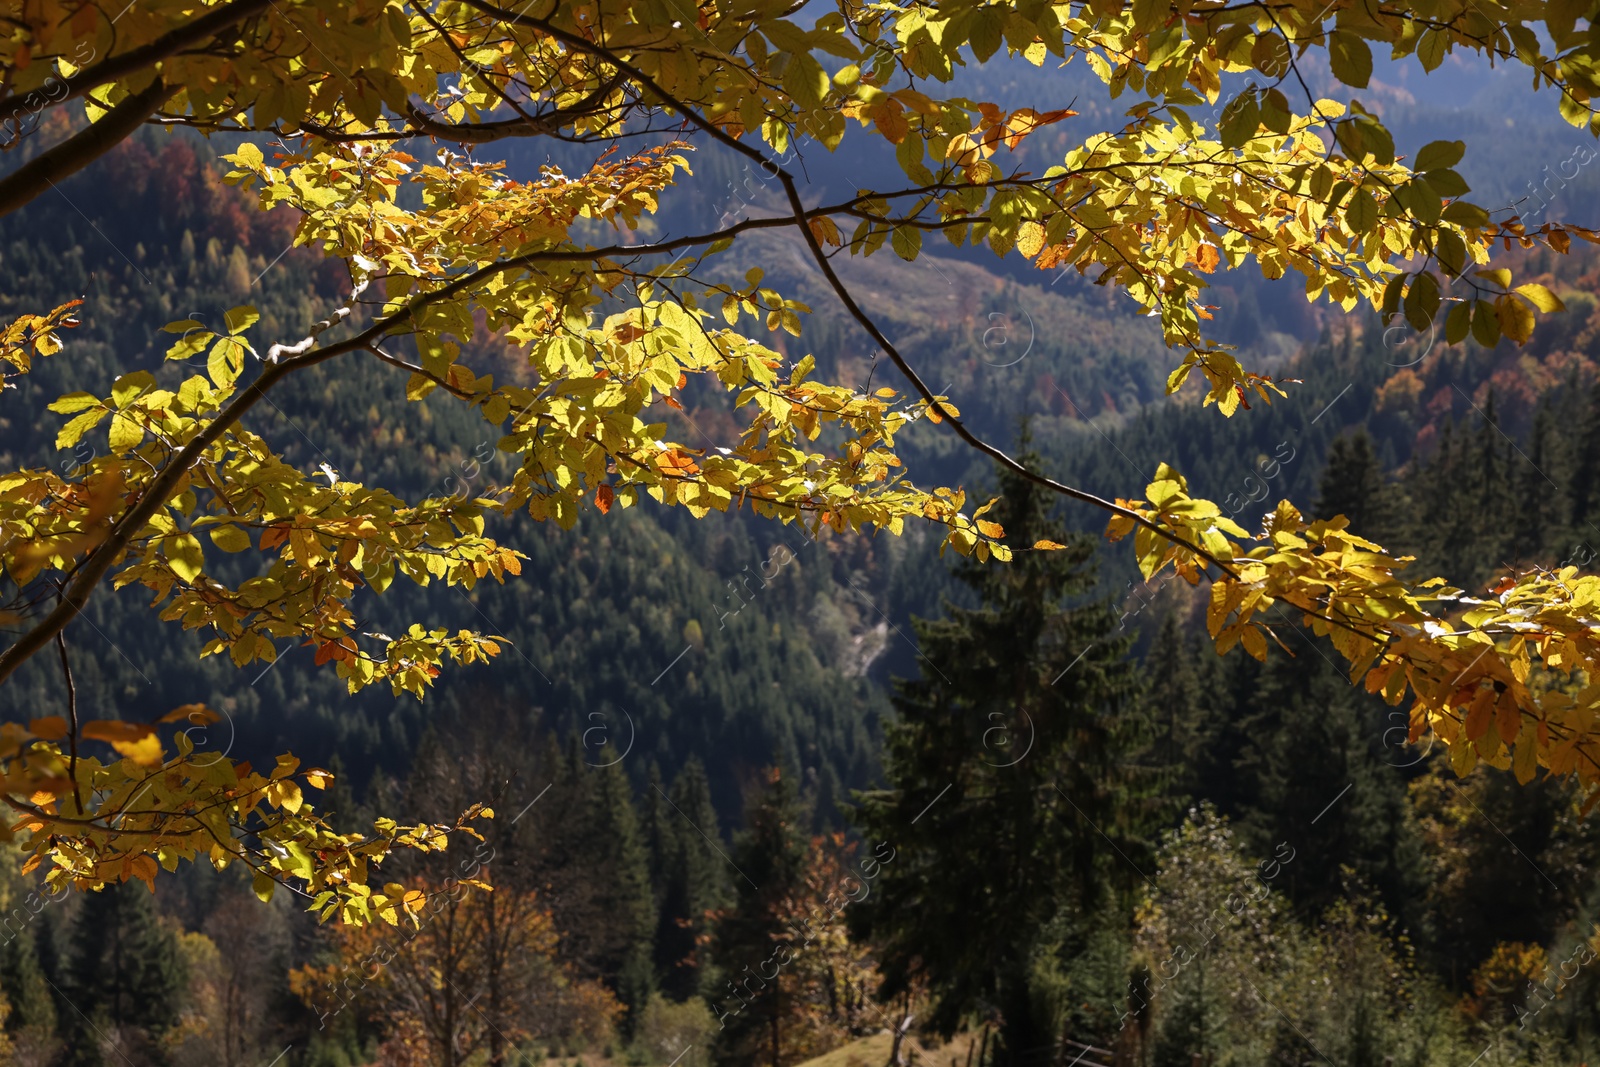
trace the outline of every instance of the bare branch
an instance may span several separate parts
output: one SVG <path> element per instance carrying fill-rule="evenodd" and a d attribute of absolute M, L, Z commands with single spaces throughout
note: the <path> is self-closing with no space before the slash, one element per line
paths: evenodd
<path fill-rule="evenodd" d="M 69 720 L 69 776 L 72 780 L 74 801 L 79 815 L 84 814 L 80 785 L 77 776 L 79 722 L 78 721 L 75 683 L 71 670 L 63 631 L 55 635 L 67 691 Z"/>

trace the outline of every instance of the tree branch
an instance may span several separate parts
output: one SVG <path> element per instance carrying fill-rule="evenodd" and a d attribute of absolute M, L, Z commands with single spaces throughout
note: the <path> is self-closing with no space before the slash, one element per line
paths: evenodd
<path fill-rule="evenodd" d="M 1236 579 L 1238 575 L 1231 565 L 1211 553 L 1166 529 L 1135 511 L 1035 472 L 970 431 L 959 419 L 949 414 L 915 370 L 860 306 L 834 270 L 832 264 L 808 226 L 800 225 L 799 229 L 823 276 L 846 309 L 883 350 L 922 396 L 939 410 L 943 418 L 963 441 L 1007 469 L 1032 482 L 1075 500 L 1089 504 L 1130 520 L 1216 566 L 1223 572 Z M 791 204 L 803 210 L 797 187 L 791 175 L 780 169 L 778 173 Z"/>
<path fill-rule="evenodd" d="M 217 8 L 149 43 L 108 58 L 99 64 L 82 70 L 65 80 L 66 94 L 51 100 L 56 104 L 79 97 L 99 86 L 141 71 L 246 19 L 264 12 L 274 0 L 236 0 L 231 4 Z M 22 110 L 33 110 L 26 97 L 12 94 L 0 100 L 0 114 Z"/>
<path fill-rule="evenodd" d="M 350 305 L 345 305 L 311 328 L 309 336 L 293 346 L 273 345 L 260 375 L 223 409 L 157 473 L 135 502 L 77 568 L 53 610 L 0 654 L 0 683 L 6 680 L 19 666 L 51 641 L 84 608 L 93 592 L 141 528 L 175 495 L 187 472 L 199 462 L 205 452 L 287 375 L 354 351 L 366 351 L 393 330 L 411 320 L 422 308 L 446 299 L 531 257 L 521 257 L 462 274 L 436 289 L 413 296 L 402 309 L 346 339 L 321 348 L 311 348 L 320 334 L 347 317 L 355 299 L 370 281 L 362 281 L 353 292 Z"/>
<path fill-rule="evenodd" d="M 115 147 L 128 137 L 173 95 L 175 91 L 157 78 L 149 87 L 123 100 L 90 126 L 33 159 L 0 181 L 0 217 L 22 207 L 57 182 L 65 179 Z"/>
<path fill-rule="evenodd" d="M 891 359 L 921 396 L 945 414 L 932 392 L 909 363 L 853 298 L 804 220 L 807 214 L 793 177 L 759 150 L 732 136 L 662 88 L 648 74 L 612 53 L 609 49 L 562 30 L 544 20 L 519 16 L 484 0 L 466 0 L 471 6 L 500 18 L 521 18 L 566 45 L 586 52 L 618 68 L 716 141 L 749 159 L 780 179 L 792 208 L 794 221 L 826 281 L 849 312 Z M 998 448 L 979 438 L 957 418 L 944 414 L 944 419 L 963 441 L 1007 469 L 1036 484 L 1127 519 L 1212 564 L 1233 578 L 1239 577 L 1231 565 L 1137 512 L 1034 472 Z"/>
<path fill-rule="evenodd" d="M 572 106 L 510 119 L 478 123 L 447 123 L 430 118 L 414 105 L 407 107 L 408 128 L 395 132 L 375 131 L 345 133 L 323 125 L 301 121 L 284 135 L 292 136 L 296 132 L 304 132 L 333 143 L 349 141 L 403 139 L 425 136 L 460 144 L 486 144 L 513 137 L 549 136 L 573 120 L 596 112 L 619 80 L 620 76 Z"/>
<path fill-rule="evenodd" d="M 349 303 L 313 326 L 306 337 L 294 345 L 273 345 L 268 351 L 261 375 L 238 395 L 160 470 L 106 536 L 75 569 L 54 609 L 0 654 L 0 683 L 55 637 L 82 610 L 95 589 L 150 518 L 173 496 L 185 475 L 219 439 L 288 374 L 353 351 L 371 351 L 391 331 L 412 319 L 416 312 L 504 272 L 537 263 L 647 254 L 713 242 L 755 229 L 794 226 L 800 230 L 826 278 L 848 310 L 885 351 L 929 404 L 937 403 L 931 390 L 849 294 L 807 224 L 809 217 L 847 210 L 867 197 L 857 197 L 843 205 L 806 211 L 791 175 L 768 160 L 764 154 L 733 137 L 660 88 L 648 75 L 584 40 L 556 30 L 555 35 L 615 66 L 713 137 L 781 178 L 794 213 L 770 219 L 747 219 L 713 233 L 643 245 L 621 245 L 585 250 L 548 249 L 524 254 L 457 275 L 436 289 L 414 295 L 405 307 L 341 342 L 315 349 L 319 335 L 343 321 L 371 279 L 358 285 Z M 1126 518 L 1237 577 L 1228 564 L 1132 510 L 1035 473 L 975 435 L 955 418 L 945 417 L 965 442 L 1036 484 Z M 499 12 L 482 0 L 468 0 L 479 8 Z"/>
<path fill-rule="evenodd" d="M 80 816 L 84 814 L 80 787 L 76 773 L 78 758 L 78 741 L 79 727 L 75 685 L 69 662 L 64 632 L 56 632 L 55 639 L 58 647 L 62 669 L 67 690 L 69 719 L 69 776 L 72 780 L 75 805 Z"/>
<path fill-rule="evenodd" d="M 551 136 L 574 120 L 601 110 L 606 99 L 624 78 L 620 73 L 572 105 L 531 114 L 521 112 L 514 118 L 477 123 L 442 122 L 427 115 L 416 105 L 408 103 L 406 110 L 407 126 L 399 130 L 342 131 L 330 126 L 302 120 L 292 120 L 269 129 L 282 136 L 308 134 L 332 143 L 407 139 L 425 136 L 460 144 L 487 144 L 514 137 Z M 182 116 L 173 116 L 163 120 L 170 124 L 192 124 Z"/>
<path fill-rule="evenodd" d="M 476 397 L 457 388 L 444 378 L 430 372 L 418 365 L 412 364 L 383 350 L 377 343 L 366 345 L 365 350 L 387 364 L 427 379 L 459 399 L 469 403 L 476 401 Z"/>

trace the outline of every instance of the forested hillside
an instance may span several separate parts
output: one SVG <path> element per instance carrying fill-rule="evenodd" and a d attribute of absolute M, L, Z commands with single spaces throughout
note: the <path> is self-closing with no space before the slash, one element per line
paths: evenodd
<path fill-rule="evenodd" d="M 584 508 L 570 528 L 491 515 L 494 537 L 522 554 L 520 580 L 360 588 L 350 601 L 360 635 L 386 641 L 409 625 L 481 631 L 503 641 L 491 661 L 444 671 L 422 699 L 377 684 L 353 694 L 328 664 L 330 645 L 286 639 L 261 663 L 202 654 L 209 635 L 157 620 L 140 585 L 104 592 L 6 683 L 0 719 L 20 725 L 65 715 L 142 724 L 199 703 L 220 717 L 182 731 L 198 752 L 267 767 L 285 751 L 332 772 L 317 808 L 349 828 L 388 818 L 445 823 L 477 802 L 494 807 L 481 839 L 387 859 L 373 884 L 430 908 L 409 925 L 319 923 L 315 903 L 230 870 L 185 863 L 147 890 L 138 871 L 95 893 L 48 894 L 35 871 L 0 865 L 0 1063 L 63 1065 L 722 1065 L 874 1062 L 1181 1067 L 1329 1062 L 1338 1066 L 1583 1063 L 1600 1054 L 1600 835 L 1578 782 L 1484 763 L 1458 778 L 1449 751 L 1352 675 L 1337 648 L 1279 605 L 1270 657 L 1219 656 L 1207 626 L 1208 590 L 1165 573 L 1145 582 L 1126 544 L 1106 544 L 1104 510 L 1052 496 L 924 417 L 901 428 L 895 450 L 919 484 L 959 486 L 1024 550 L 1006 567 L 942 551 L 938 527 L 907 525 L 902 536 L 778 524 L 742 505 L 707 518 L 652 503 Z M 1447 341 L 1446 330 L 1305 301 L 1300 275 L 1267 281 L 1253 268 L 1215 275 L 1205 298 L 1222 336 L 1285 392 L 1223 419 L 1198 375 L 1170 396 L 1163 324 L 1116 286 L 946 243 L 930 229 L 921 256 L 838 257 L 860 306 L 976 433 L 1059 480 L 1108 499 L 1139 493 L 1163 461 L 1252 533 L 1287 497 L 1476 594 L 1533 568 L 1594 567 L 1600 552 L 1600 255 L 1504 242 L 1494 262 L 1560 297 L 1527 344 Z M 104 454 L 103 436 L 56 448 L 58 395 L 102 392 L 133 368 L 173 385 L 208 362 L 165 358 L 174 340 L 253 306 L 261 338 L 294 339 L 350 295 L 344 263 L 293 243 L 296 216 L 222 180 L 240 138 L 146 128 L 0 223 L 0 320 L 82 296 L 64 358 L 42 359 L 0 392 L 0 467 L 80 472 Z M 381 484 L 405 498 L 493 496 L 519 463 L 480 413 L 363 357 L 300 372 L 251 413 L 252 429 L 302 473 Z M 1594 139 L 1453 59 L 1430 89 L 1380 64 L 1373 91 L 1398 141 L 1451 139 L 1503 120 L 1525 136 L 1475 138 L 1459 170 L 1489 200 L 1594 223 Z M 799 330 L 768 329 L 781 363 L 862 392 L 905 382 L 794 231 L 751 230 L 704 271 L 721 285 L 769 285 L 810 308 Z M 724 144 L 683 147 L 694 174 L 624 237 L 663 240 L 788 211 L 781 184 Z M 1048 91 L 1077 125 L 1044 125 L 1016 152 L 1017 167 L 1040 167 L 1125 117 L 1089 70 L 963 71 L 958 88 L 1011 108 Z M 737 448 L 749 417 L 708 375 L 670 392 L 667 435 L 700 459 Z M 813 201 L 839 200 L 898 171 L 891 152 L 832 152 L 802 140 L 785 157 Z M 476 318 L 461 344 L 499 383 L 544 384 L 511 334 Z M 485 146 L 529 183 L 589 166 L 590 145 Z M 206 549 L 207 573 L 238 583 L 254 557 Z M 600 313 L 625 311 L 637 288 L 608 294 Z M 682 133 L 662 127 L 637 143 L 661 146 Z"/>

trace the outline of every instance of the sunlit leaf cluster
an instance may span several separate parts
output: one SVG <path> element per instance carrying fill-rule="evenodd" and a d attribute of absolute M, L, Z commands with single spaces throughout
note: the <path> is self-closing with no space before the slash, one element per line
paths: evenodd
<path fill-rule="evenodd" d="M 680 5 L 609 0 L 502 5 L 486 0 L 145 0 L 116 12 L 78 0 L 29 0 L 0 31 L 0 122 L 68 108 L 73 131 L 0 179 L 0 214 L 16 211 L 147 123 L 232 134 L 227 180 L 295 219 L 297 241 L 346 267 L 349 298 L 298 336 L 261 338 L 254 308 L 233 308 L 220 331 L 184 319 L 161 372 L 133 371 L 54 401 L 60 448 L 95 445 L 87 464 L 0 472 L 0 570 L 16 639 L 0 655 L 0 682 L 49 645 L 105 586 L 143 585 L 164 620 L 207 632 L 206 650 L 242 666 L 306 644 L 354 690 L 379 681 L 420 696 L 446 663 L 477 664 L 501 652 L 503 638 L 413 624 L 398 636 L 363 630 L 352 602 L 403 578 L 464 588 L 520 574 L 520 556 L 493 538 L 489 523 L 519 513 L 562 525 L 650 500 L 704 515 L 741 509 L 842 534 L 930 522 L 956 552 L 1005 562 L 1019 547 L 957 486 L 919 485 L 895 449 L 898 437 L 923 418 L 1055 492 L 1111 510 L 1113 537 L 1133 533 L 1143 569 L 1212 577 L 1212 636 L 1262 656 L 1278 615 L 1299 613 L 1392 701 L 1414 694 L 1413 728 L 1451 740 L 1460 770 L 1478 759 L 1599 779 L 1593 746 L 1593 577 L 1532 572 L 1486 598 L 1408 578 L 1403 564 L 1334 522 L 1308 524 L 1286 503 L 1255 542 L 1165 469 L 1141 501 L 1113 503 L 1027 470 L 970 430 L 953 399 L 930 387 L 848 290 L 834 260 L 889 251 L 913 260 L 933 236 L 1079 274 L 1128 295 L 1178 353 L 1171 392 L 1198 371 L 1224 415 L 1293 387 L 1247 366 L 1209 331 L 1208 278 L 1234 267 L 1304 277 L 1306 298 L 1442 326 L 1447 343 L 1524 341 L 1561 300 L 1490 261 L 1496 249 L 1598 239 L 1591 230 L 1483 210 L 1459 174 L 1463 142 L 1400 145 L 1362 101 L 1311 94 L 1300 64 L 1313 54 L 1352 92 L 1368 86 L 1377 47 L 1433 70 L 1454 52 L 1527 66 L 1573 124 L 1600 130 L 1590 103 L 1600 86 L 1589 5 L 1546 0 L 1231 4 L 943 0 L 798 8 L 786 0 Z M 367 863 L 395 844 L 433 847 L 432 831 L 383 825 L 373 838 L 343 838 L 287 800 L 293 766 L 274 776 L 145 751 L 107 766 L 72 754 L 91 736 L 73 715 L 57 737 L 11 727 L 7 794 L 35 855 L 80 887 L 140 876 L 192 856 L 249 858 L 261 879 L 303 882 L 320 912 L 354 922 L 409 913 L 406 897 L 369 890 Z M 258 403 L 292 375 L 369 358 L 404 376 L 408 401 L 448 398 L 478 413 L 515 473 L 478 497 L 415 500 L 288 462 L 249 426 Z M 820 381 L 802 343 L 808 305 L 718 258 L 754 230 L 783 230 L 910 389 Z M 1126 110 L 1116 129 L 1077 132 L 1069 99 L 1002 107 L 949 89 L 963 66 L 1004 61 L 1087 64 Z M 697 234 L 657 237 L 656 217 L 694 181 L 694 154 L 714 143 L 774 178 L 783 206 Z M 892 153 L 905 179 L 820 204 L 777 159 L 871 142 Z M 515 138 L 556 138 L 593 149 L 587 168 L 517 173 L 472 148 Z M 25 373 L 36 356 L 60 354 L 74 303 L 6 326 L 0 360 Z M 674 441 L 675 413 L 709 392 L 723 394 L 740 423 L 725 442 Z M 155 727 L 131 726 L 121 744 L 152 746 Z M 146 784 L 164 807 L 130 809 Z"/>
<path fill-rule="evenodd" d="M 1430 731 L 1449 744 L 1452 767 L 1463 776 L 1480 762 L 1512 771 L 1526 784 L 1543 768 L 1553 775 L 1573 775 L 1591 787 L 1600 786 L 1600 593 L 1600 578 L 1569 567 L 1507 576 L 1481 596 L 1451 587 L 1441 578 L 1417 578 L 1408 573 L 1411 557 L 1391 557 L 1381 546 L 1350 533 L 1344 517 L 1308 522 L 1288 500 L 1279 503 L 1255 538 L 1223 515 L 1215 503 L 1190 496 L 1184 477 L 1163 465 L 1142 500 L 1120 502 L 1176 539 L 1166 538 L 1119 515 L 1107 529 L 1114 541 L 1133 533 L 1141 569 L 1148 579 L 1168 567 L 1192 583 L 1210 577 L 1207 627 L 1220 653 L 1239 645 L 1258 660 L 1267 658 L 1270 642 L 1305 650 L 1292 631 L 1301 626 L 1328 640 L 1349 664 L 1349 679 L 1397 706 L 1410 697 L 1410 739 L 1414 742 Z"/>
<path fill-rule="evenodd" d="M 452 824 L 401 825 L 390 819 L 378 819 L 369 835 L 338 833 L 316 814 L 302 787 L 325 790 L 334 777 L 324 769 L 303 769 L 294 755 L 281 755 L 265 773 L 214 752 L 198 750 L 191 734 L 220 717 L 202 705 L 185 705 L 149 725 L 110 720 L 73 724 L 58 716 L 0 725 L 0 775 L 4 775 L 4 801 L 15 821 L 0 824 L 0 832 L 26 854 L 25 872 L 48 860 L 46 883 L 88 889 L 138 878 L 153 889 L 157 873 L 200 858 L 220 871 L 238 862 L 251 872 L 255 893 L 266 901 L 280 884 L 289 885 L 324 921 L 337 916 L 347 923 L 416 921 L 427 901 L 424 893 L 392 885 L 377 891 L 369 883 L 381 863 L 397 848 L 433 852 L 445 850 L 452 833 L 480 837 L 470 824 L 494 811 L 476 804 Z M 116 754 L 109 760 L 78 754 L 79 740 L 108 745 Z M 169 751 L 160 724 L 188 724 L 171 732 Z"/>

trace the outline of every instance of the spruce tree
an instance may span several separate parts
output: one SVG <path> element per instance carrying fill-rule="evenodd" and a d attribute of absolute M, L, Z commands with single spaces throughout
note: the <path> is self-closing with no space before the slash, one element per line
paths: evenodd
<path fill-rule="evenodd" d="M 594 777 L 590 789 L 593 802 L 594 824 L 593 846 L 598 850 L 601 907 L 615 935 L 604 966 L 629 1013 L 624 1025 L 630 1035 L 655 985 L 652 963 L 652 941 L 657 921 L 651 887 L 649 857 L 633 804 L 629 780 L 616 763 L 602 768 L 584 770 Z"/>
<path fill-rule="evenodd" d="M 719 853 L 721 838 L 705 772 L 699 761 L 691 757 L 674 780 L 670 799 L 657 797 L 666 819 L 660 834 L 664 840 L 656 945 L 657 970 L 663 992 L 679 1002 L 697 994 L 711 995 L 712 972 L 697 945 L 707 931 L 707 914 L 727 906 L 732 896 L 728 860 Z"/>
<path fill-rule="evenodd" d="M 650 882 L 655 889 L 657 907 L 659 912 L 673 852 L 676 845 L 674 816 L 669 807 L 659 764 L 653 758 L 648 766 L 643 794 L 643 830 L 648 858 Z"/>
<path fill-rule="evenodd" d="M 1440 432 L 1438 442 L 1431 456 L 1420 458 L 1407 479 L 1410 498 L 1414 503 L 1404 540 L 1406 548 L 1419 557 L 1419 566 L 1438 568 L 1444 573 L 1466 577 L 1467 560 L 1476 555 L 1475 544 L 1480 535 L 1476 527 L 1478 520 L 1468 513 L 1473 505 L 1466 478 L 1473 465 L 1471 461 L 1471 436 L 1447 420 Z"/>
<path fill-rule="evenodd" d="M 1115 616 L 1104 603 L 1070 606 L 1093 587 L 1090 544 L 1063 531 L 1048 515 L 1049 500 L 1029 482 L 1003 474 L 993 519 L 1006 529 L 1006 542 L 1026 547 L 1044 539 L 1068 545 L 1058 551 L 1019 551 L 1011 566 L 961 566 L 956 574 L 981 600 L 972 610 L 947 604 L 944 619 L 913 621 L 924 664 L 921 678 L 896 683 L 896 719 L 885 732 L 887 790 L 862 794 L 859 821 L 871 847 L 893 849 L 870 898 L 851 912 L 857 932 L 876 940 L 885 982 L 879 996 L 892 998 L 925 981 L 934 998 L 933 1025 L 949 1033 L 973 1010 L 1001 1016 L 999 1063 L 1021 1063 L 1055 1040 L 1054 1019 L 1031 979 L 1046 930 L 1083 930 L 1114 896 L 1110 890 L 1130 891 L 1149 867 L 1148 848 L 1160 811 L 1153 774 L 1133 762 L 1147 740 L 1132 669 L 1123 659 L 1129 640 L 1117 634 Z"/>
<path fill-rule="evenodd" d="M 1342 513 L 1350 520 L 1350 530 L 1359 536 L 1387 545 L 1397 532 L 1401 517 L 1393 487 L 1389 484 L 1368 433 L 1363 428 L 1350 435 L 1337 438 L 1331 446 L 1320 483 L 1315 513 L 1318 518 L 1327 519 Z"/>
<path fill-rule="evenodd" d="M 1284 866 L 1280 886 L 1311 914 L 1320 914 L 1343 895 L 1347 872 L 1363 891 L 1376 892 L 1400 925 L 1416 937 L 1427 931 L 1424 904 L 1427 878 L 1421 839 L 1407 795 L 1412 750 L 1380 745 L 1389 707 L 1352 685 L 1331 662 L 1336 654 L 1303 630 L 1285 627 L 1284 640 L 1294 654 L 1269 657 L 1254 691 L 1241 695 L 1235 711 L 1251 740 L 1235 771 L 1254 795 L 1239 814 L 1245 839 L 1258 856 L 1270 856 L 1281 843 L 1294 850 L 1297 859 Z"/>
<path fill-rule="evenodd" d="M 1548 406 L 1542 403 L 1534 416 L 1525 451 L 1524 477 L 1518 479 L 1517 499 L 1512 511 L 1513 531 L 1508 562 L 1522 566 L 1538 563 L 1556 563 L 1567 546 L 1563 543 L 1568 522 L 1566 493 L 1555 487 L 1569 481 L 1564 462 L 1565 452 L 1555 428 L 1553 416 Z"/>
<path fill-rule="evenodd" d="M 34 921 L 25 926 L 0 945 L 0 987 L 13 1008 L 6 1020 L 5 1029 L 18 1049 L 30 1051 L 49 1049 L 56 1035 L 58 1018 L 51 990 L 40 963 L 39 944 L 40 922 Z"/>
<path fill-rule="evenodd" d="M 160 1038 L 177 1023 L 187 981 L 175 936 L 161 921 L 151 895 L 142 884 L 128 882 L 86 894 L 71 928 L 66 994 L 71 1006 L 60 1014 L 67 1021 L 69 1062 L 75 1067 L 99 1067 L 108 1062 L 102 1046 L 108 1041 L 117 1043 L 124 1054 L 151 1064 L 165 1063 Z"/>
<path fill-rule="evenodd" d="M 1153 756 L 1164 773 L 1166 794 L 1180 806 L 1199 793 L 1207 776 L 1201 764 L 1202 756 L 1214 749 L 1215 724 L 1205 713 L 1205 694 L 1202 687 L 1202 673 L 1207 665 L 1180 627 L 1175 613 L 1163 617 L 1145 659 L 1149 683 L 1143 698 L 1154 730 Z"/>
<path fill-rule="evenodd" d="M 773 956 L 784 929 L 780 903 L 802 889 L 807 853 L 803 829 L 809 822 L 789 775 L 774 767 L 768 772 L 766 787 L 747 811 L 746 829 L 739 835 L 733 859 L 738 869 L 737 899 L 721 917 L 715 931 L 715 953 L 724 980 L 722 989 L 712 991 L 713 1008 L 721 1025 L 716 1053 L 718 1063 L 734 1067 L 762 1064 L 779 1067 L 783 1045 L 784 988 L 787 977 Z"/>
<path fill-rule="evenodd" d="M 1574 525 L 1587 530 L 1587 523 L 1600 519 L 1600 380 L 1591 388 L 1578 431 L 1576 444 L 1573 452 L 1572 473 L 1569 494 L 1570 513 Z"/>
<path fill-rule="evenodd" d="M 1495 392 L 1491 389 L 1486 397 L 1475 443 L 1474 481 L 1477 492 L 1468 512 L 1460 517 L 1478 534 L 1475 550 L 1468 559 L 1469 567 L 1465 569 L 1471 580 L 1482 581 L 1508 564 L 1512 549 L 1514 521 L 1517 502 L 1513 495 L 1511 480 L 1514 474 L 1518 485 L 1528 485 L 1527 479 L 1540 477 L 1516 451 L 1499 425 Z"/>

